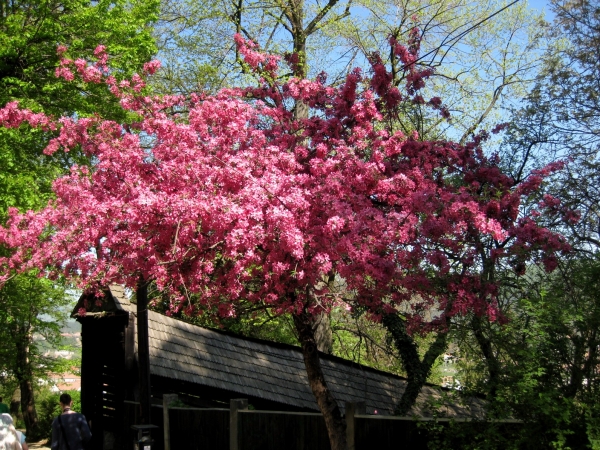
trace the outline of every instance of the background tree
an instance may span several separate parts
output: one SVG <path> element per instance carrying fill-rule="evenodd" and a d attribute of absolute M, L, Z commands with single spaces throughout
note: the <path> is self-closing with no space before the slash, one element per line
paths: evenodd
<path fill-rule="evenodd" d="M 423 67 L 435 68 L 435 72 L 424 96 L 442 98 L 452 112 L 453 119 L 450 123 L 428 113 L 428 108 L 415 104 L 405 113 L 406 131 L 417 130 L 421 136 L 431 139 L 446 138 L 466 142 L 475 131 L 493 128 L 507 114 L 507 109 L 526 94 L 538 71 L 540 58 L 545 42 L 541 15 L 528 8 L 526 3 L 447 1 L 368 1 L 363 0 L 319 2 L 294 0 L 261 2 L 243 0 L 215 2 L 164 1 L 156 33 L 160 48 L 159 58 L 166 64 L 153 82 L 161 92 L 189 93 L 201 88 L 215 89 L 221 86 L 236 84 L 244 76 L 240 73 L 236 48 L 231 44 L 230 36 L 237 32 L 259 44 L 261 50 L 282 56 L 298 53 L 298 59 L 310 77 L 316 77 L 325 67 L 332 84 L 342 82 L 349 70 L 357 66 L 369 71 L 369 59 L 374 52 L 379 53 L 395 78 L 396 85 L 402 82 L 403 70 L 389 43 L 390 36 L 401 42 L 408 42 L 412 28 L 418 27 L 421 32 L 421 58 L 415 63 Z M 311 28 L 311 22 L 323 13 L 322 17 Z"/>
<path fill-rule="evenodd" d="M 507 170 L 515 180 L 527 179 L 533 170 L 557 159 L 568 160 L 566 169 L 554 174 L 534 201 L 545 204 L 551 212 L 545 219 L 547 226 L 562 233 L 573 248 L 571 256 L 560 259 L 557 271 L 548 277 L 536 266 L 526 267 L 526 275 L 519 280 L 508 277 L 503 284 L 501 308 L 510 320 L 504 330 L 490 323 L 481 324 L 481 335 L 490 348 L 487 356 L 474 341 L 471 328 L 465 335 L 471 337 L 460 341 L 467 361 L 491 361 L 498 368 L 496 408 L 502 414 L 511 413 L 523 418 L 541 435 L 544 445 L 586 449 L 598 439 L 597 403 L 598 369 L 597 317 L 598 301 L 595 273 L 598 267 L 598 181 L 598 105 L 597 101 L 598 61 L 595 55 L 598 42 L 598 3 L 593 1 L 551 2 L 555 19 L 550 28 L 551 45 L 543 60 L 542 69 L 522 107 L 516 111 L 502 149 Z M 481 391 L 489 389 L 490 365 L 466 372 Z"/>
<path fill-rule="evenodd" d="M 417 26 L 421 32 L 421 55 L 416 64 L 436 69 L 426 88 L 425 94 L 442 98 L 452 114 L 452 122 L 447 122 L 426 116 L 427 109 L 414 109 L 411 124 L 424 137 L 431 139 L 444 137 L 465 143 L 477 131 L 493 129 L 506 113 L 508 107 L 525 95 L 538 69 L 541 52 L 544 45 L 544 29 L 541 25 L 541 16 L 524 2 L 449 2 L 442 0 L 423 2 L 405 1 L 363 1 L 353 4 L 361 7 L 360 13 L 324 31 L 329 41 L 343 37 L 342 49 L 337 54 L 341 63 L 353 65 L 364 61 L 374 52 L 379 52 L 398 84 L 402 75 L 401 62 L 389 46 L 388 39 L 391 36 L 400 41 L 407 41 L 412 29 Z"/>
<path fill-rule="evenodd" d="M 515 112 L 515 117 L 506 141 L 506 153 L 511 159 L 510 169 L 515 178 L 525 178 L 532 168 L 538 167 L 547 161 L 562 158 L 570 160 L 566 171 L 562 171 L 552 184 L 548 193 L 562 199 L 582 217 L 576 222 L 571 222 L 568 232 L 578 250 L 594 252 L 600 243 L 597 205 L 598 197 L 598 152 L 599 124 L 597 112 L 599 108 L 596 87 L 598 82 L 599 64 L 593 54 L 598 45 L 600 22 L 596 1 L 559 2 L 555 1 L 551 5 L 556 16 L 552 31 L 555 40 L 545 57 L 543 69 L 527 99 L 526 106 Z"/>
<path fill-rule="evenodd" d="M 3 325 L 0 337 L 3 343 L 0 353 L 0 369 L 3 375 L 2 384 L 6 387 L 18 387 L 20 391 L 21 409 L 25 423 L 28 424 L 34 439 L 38 436 L 36 427 L 37 415 L 34 396 L 40 380 L 47 379 L 49 374 L 72 370 L 77 361 L 60 361 L 44 355 L 51 347 L 58 348 L 64 345 L 61 336 L 61 328 L 64 324 L 68 310 L 72 300 L 60 285 L 48 279 L 40 279 L 34 271 L 11 279 L 0 289 L 0 315 Z M 13 390 L 7 393 L 12 396 Z"/>

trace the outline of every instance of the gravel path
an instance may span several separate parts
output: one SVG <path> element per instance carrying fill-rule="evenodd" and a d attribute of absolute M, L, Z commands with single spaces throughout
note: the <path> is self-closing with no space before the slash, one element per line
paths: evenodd
<path fill-rule="evenodd" d="M 50 447 L 46 446 L 49 444 L 47 440 L 45 440 L 35 443 L 28 443 L 28 445 L 29 449 L 44 450 L 50 450 Z"/>

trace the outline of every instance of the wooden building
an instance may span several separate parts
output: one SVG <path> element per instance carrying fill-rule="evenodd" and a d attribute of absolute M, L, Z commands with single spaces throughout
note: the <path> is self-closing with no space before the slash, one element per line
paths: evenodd
<path fill-rule="evenodd" d="M 227 333 L 199 327 L 153 312 L 149 312 L 149 335 L 152 402 L 160 403 L 164 393 L 175 393 L 185 401 L 201 407 L 228 406 L 230 398 L 246 398 L 253 407 L 261 410 L 317 412 L 318 408 L 308 383 L 300 347 L 240 337 Z M 123 429 L 124 401 L 138 400 L 136 353 L 136 306 L 128 300 L 125 290 L 119 286 L 112 286 L 101 299 L 82 296 L 72 315 L 82 324 L 82 342 L 81 393 L 82 411 L 92 423 L 93 439 L 92 448 L 97 450 L 131 448 Z M 322 354 L 322 366 L 329 386 L 342 408 L 346 401 L 365 401 L 367 414 L 391 415 L 405 387 L 405 379 L 333 356 Z M 442 390 L 428 384 L 422 392 L 412 413 L 418 416 L 428 416 L 430 401 L 441 402 Z M 445 414 L 451 417 L 480 416 L 481 404 L 475 400 L 469 407 L 447 404 Z M 86 314 L 79 315 L 80 308 L 85 308 Z"/>

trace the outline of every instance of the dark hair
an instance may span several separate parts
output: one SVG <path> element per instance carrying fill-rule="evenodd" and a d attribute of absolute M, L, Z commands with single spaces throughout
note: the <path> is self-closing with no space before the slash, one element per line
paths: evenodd
<path fill-rule="evenodd" d="M 63 405 L 68 405 L 71 403 L 72 399 L 70 395 L 66 393 L 62 393 L 59 400 Z"/>

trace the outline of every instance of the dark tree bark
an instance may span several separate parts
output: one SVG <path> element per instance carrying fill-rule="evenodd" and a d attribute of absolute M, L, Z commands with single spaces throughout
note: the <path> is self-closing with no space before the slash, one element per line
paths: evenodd
<path fill-rule="evenodd" d="M 488 390 L 487 395 L 488 399 L 493 399 L 496 397 L 500 381 L 501 367 L 493 348 L 491 339 L 484 334 L 482 318 L 475 315 L 471 321 L 472 330 L 477 341 L 480 349 L 484 357 L 488 371 Z"/>
<path fill-rule="evenodd" d="M 346 425 L 336 400 L 331 393 L 328 387 L 321 367 L 319 354 L 314 334 L 314 321 L 312 317 L 305 313 L 293 316 L 294 322 L 302 348 L 303 356 L 310 386 L 319 407 L 324 417 L 332 450 L 346 450 Z"/>

